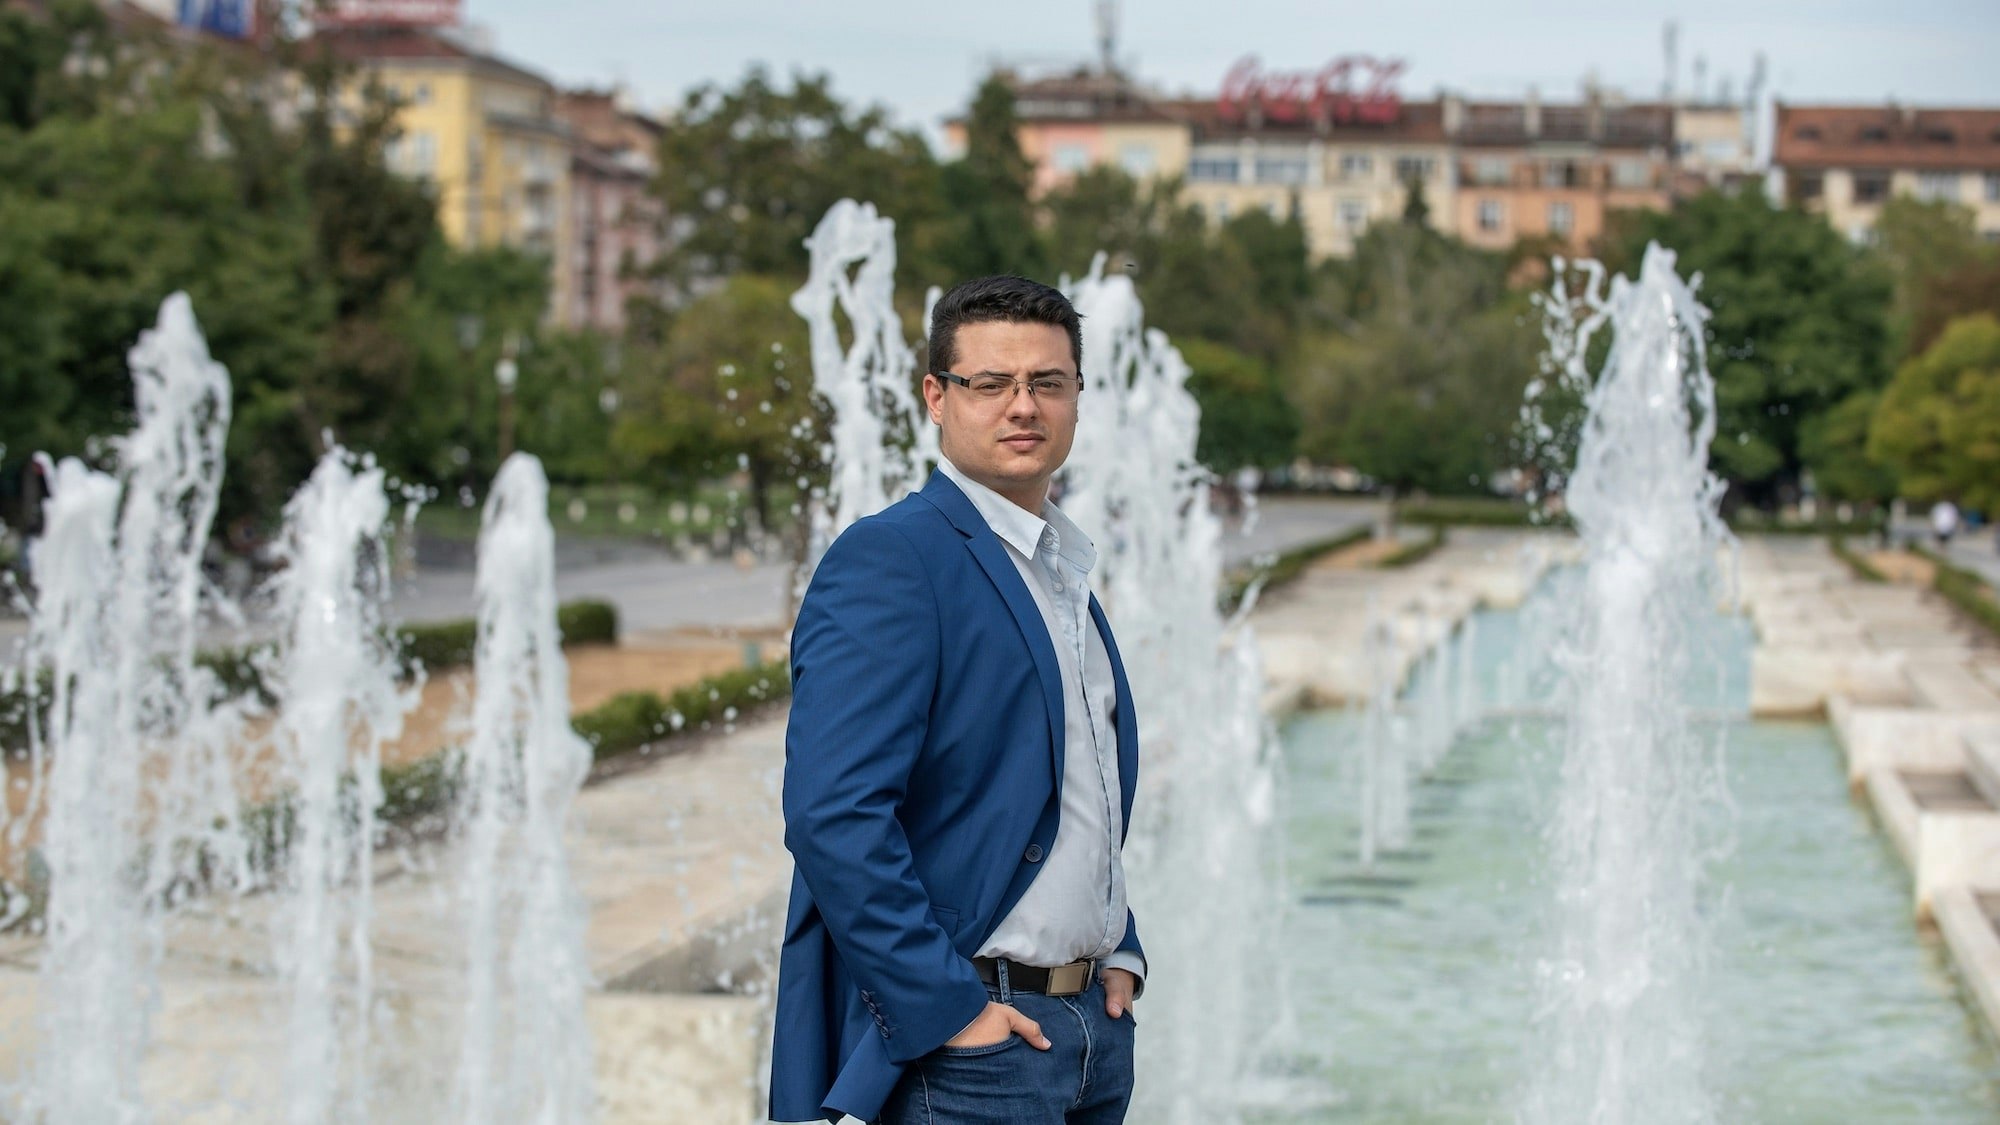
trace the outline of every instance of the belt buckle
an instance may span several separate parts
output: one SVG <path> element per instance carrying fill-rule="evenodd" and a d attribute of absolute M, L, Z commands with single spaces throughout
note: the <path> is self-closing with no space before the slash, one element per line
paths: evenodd
<path fill-rule="evenodd" d="M 1088 988 L 1092 961 L 1080 961 L 1049 969 L 1046 994 L 1052 996 L 1068 996 L 1080 994 Z"/>

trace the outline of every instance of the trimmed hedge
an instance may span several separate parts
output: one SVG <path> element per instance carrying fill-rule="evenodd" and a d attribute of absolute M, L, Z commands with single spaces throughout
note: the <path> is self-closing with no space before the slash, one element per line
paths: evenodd
<path fill-rule="evenodd" d="M 465 619 L 403 627 L 397 634 L 399 667 L 405 677 L 420 669 L 438 671 L 471 664 L 477 641 L 477 621 Z M 256 694 L 268 703 L 274 701 L 263 680 L 263 671 L 277 649 L 273 643 L 197 652 L 194 663 L 213 672 L 226 697 Z M 587 599 L 562 603 L 556 613 L 563 645 L 615 643 L 620 629 L 616 607 L 608 602 Z M 0 691 L 0 746 L 19 746 L 26 741 L 26 723 L 29 694 L 17 689 Z M 32 698 L 48 699 L 48 678 L 45 672 Z"/>
<path fill-rule="evenodd" d="M 674 692 L 666 698 L 649 691 L 623 693 L 572 720 L 576 730 L 591 745 L 595 760 L 603 761 L 676 736 L 712 728 L 717 721 L 730 722 L 755 707 L 790 695 L 789 667 L 784 661 L 774 661 L 724 672 Z"/>
<path fill-rule="evenodd" d="M 1294 580 L 1314 561 L 1326 555 L 1370 538 L 1374 532 L 1372 526 L 1364 525 L 1334 537 L 1300 546 L 1279 554 L 1267 566 L 1240 568 L 1225 577 L 1225 587 L 1221 599 L 1223 613 L 1231 612 L 1239 605 L 1253 582 L 1262 579 L 1265 590 L 1278 588 Z"/>
<path fill-rule="evenodd" d="M 1911 544 L 1911 550 L 1934 565 L 1933 589 L 1996 637 L 2000 639 L 2000 602 L 1996 602 L 1989 586 L 1981 576 L 1974 572 L 1957 566 L 1920 544 Z"/>
<path fill-rule="evenodd" d="M 1869 583 L 1883 583 L 1887 581 L 1886 576 L 1863 556 L 1848 547 L 1845 536 L 1832 536 L 1828 542 L 1834 555 L 1846 564 L 1856 578 Z"/>
<path fill-rule="evenodd" d="M 1397 569 L 1409 567 L 1426 559 L 1444 544 L 1446 537 L 1445 525 L 1433 525 L 1430 538 L 1403 546 L 1395 552 L 1379 561 L 1376 566 L 1386 569 Z"/>
<path fill-rule="evenodd" d="M 1502 498 L 1458 498 L 1399 503 L 1394 511 L 1397 522 L 1432 527 L 1453 526 L 1569 528 L 1570 521 L 1566 514 L 1547 516 L 1523 503 Z"/>

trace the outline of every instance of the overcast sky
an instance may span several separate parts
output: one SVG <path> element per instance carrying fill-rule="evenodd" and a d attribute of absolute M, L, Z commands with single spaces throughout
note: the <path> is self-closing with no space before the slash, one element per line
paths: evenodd
<path fill-rule="evenodd" d="M 1518 97 L 1533 85 L 1547 98 L 1573 98 L 1587 73 L 1636 96 L 1656 96 L 1665 75 L 1661 29 L 1669 18 L 1679 22 L 1681 90 L 1691 87 L 1695 57 L 1706 56 L 1709 91 L 1727 77 L 1742 91 L 1758 49 L 1770 58 L 1769 90 L 1787 101 L 1904 101 L 1922 104 L 2000 104 L 2000 0 L 1689 0 L 1668 4 L 1622 0 L 1375 0 L 1123 0 L 1119 25 L 1119 56 L 1142 78 L 1175 90 L 1212 94 L 1234 60 L 1255 53 L 1271 69 L 1308 69 L 1341 54 L 1364 53 L 1404 59 L 1404 96 L 1431 96 L 1440 86 L 1479 96 Z M 845 99 L 888 104 L 902 122 L 936 134 L 939 119 L 963 106 L 973 86 L 994 60 L 1037 62 L 1083 61 L 1095 53 L 1093 0 L 1011 0 L 960 5 L 936 0 L 697 0 L 465 0 L 465 18 L 492 30 L 498 52 L 568 85 L 624 82 L 651 108 L 676 102 L 692 86 L 733 82 L 754 62 L 782 75 L 796 69 L 828 72 Z"/>

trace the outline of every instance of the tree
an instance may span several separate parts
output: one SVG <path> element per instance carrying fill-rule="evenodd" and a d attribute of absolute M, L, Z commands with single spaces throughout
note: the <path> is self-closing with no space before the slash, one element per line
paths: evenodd
<path fill-rule="evenodd" d="M 1894 300 L 1889 321 L 1900 355 L 1913 356 L 1929 345 L 1931 339 L 1917 340 L 1912 336 L 1925 304 L 1939 281 L 1993 257 L 1979 241 L 1970 207 L 1941 201 L 1923 201 L 1901 194 L 1885 203 L 1875 226 L 1875 255 L 1882 262 L 1893 286 Z"/>
<path fill-rule="evenodd" d="M 1176 343 L 1192 371 L 1187 386 L 1201 407 L 1201 425 L 1196 454 L 1200 462 L 1219 475 L 1245 467 L 1273 468 L 1287 463 L 1295 453 L 1300 421 L 1270 366 L 1226 346 L 1199 339 L 1184 339 Z"/>
<path fill-rule="evenodd" d="M 1811 471 L 1818 493 L 1829 500 L 1874 503 L 1893 499 L 1897 486 L 1895 475 L 1868 454 L 1869 430 L 1881 396 L 1877 391 L 1856 392 L 1827 411 L 1807 420 L 1800 428 L 1800 447 L 1803 464 Z"/>
<path fill-rule="evenodd" d="M 1305 336 L 1287 362 L 1286 380 L 1301 415 L 1300 451 L 1316 461 L 1352 466 L 1399 493 L 1414 489 L 1452 493 L 1481 490 L 1511 458 L 1508 440 L 1541 345 L 1524 296 L 1508 292 L 1505 258 L 1472 249 L 1422 226 L 1394 223 L 1370 227 L 1350 260 L 1325 264 L 1314 304 L 1323 327 Z"/>
<path fill-rule="evenodd" d="M 1792 493 L 1802 468 L 1801 427 L 1856 393 L 1878 388 L 1886 377 L 1890 284 L 1882 269 L 1822 220 L 1799 209 L 1773 207 L 1755 187 L 1736 192 L 1708 192 L 1678 204 L 1670 213 L 1637 212 L 1622 214 L 1607 239 L 1610 264 L 1619 267 L 1638 263 L 1648 240 L 1677 250 L 1679 270 L 1703 275 L 1698 296 L 1713 314 L 1708 324 L 1708 359 L 1717 387 L 1718 432 L 1711 454 L 1719 471 L 1742 497 L 1765 504 Z"/>
<path fill-rule="evenodd" d="M 1954 321 L 1928 350 L 1903 364 L 1881 396 L 1869 431 L 1868 452 L 1900 473 L 1903 494 L 1921 502 L 1950 497 L 1963 505 L 1990 512 L 2000 510 L 2000 318 L 1981 314 Z"/>
<path fill-rule="evenodd" d="M 1030 201 L 1034 166 L 1022 153 L 1017 139 L 1014 94 L 1005 79 L 990 75 L 978 89 L 966 121 L 966 152 L 962 159 L 942 166 L 941 185 L 947 213 L 938 254 L 952 279 L 962 279 L 1005 273 L 1038 278 L 1046 273 L 1047 262 Z"/>
<path fill-rule="evenodd" d="M 705 85 L 691 92 L 663 133 L 655 191 L 672 217 L 669 243 L 658 267 L 683 303 L 707 286 L 736 273 L 803 278 L 809 263 L 804 241 L 831 205 L 845 196 L 872 202 L 898 222 L 899 261 L 909 277 L 934 277 L 944 272 L 937 263 L 942 207 L 937 165 L 921 135 L 894 127 L 882 107 L 852 111 L 836 97 L 826 76 L 796 76 L 788 89 L 774 84 L 762 69 L 753 68 L 735 89 Z"/>
<path fill-rule="evenodd" d="M 2000 256 L 1988 253 L 1928 281 L 1916 303 L 1907 343 L 1907 353 L 1913 355 L 1928 349 L 1952 320 L 1982 312 L 2000 316 Z"/>
<path fill-rule="evenodd" d="M 662 351 L 629 359 L 631 395 L 613 434 L 620 453 L 660 477 L 683 482 L 710 478 L 740 468 L 748 474 L 752 506 L 764 528 L 773 527 L 771 503 L 776 485 L 803 477 L 810 483 L 820 472 L 816 443 L 824 429 L 811 390 L 810 354 L 805 324 L 789 305 L 790 284 L 770 278 L 738 274 L 678 313 Z"/>

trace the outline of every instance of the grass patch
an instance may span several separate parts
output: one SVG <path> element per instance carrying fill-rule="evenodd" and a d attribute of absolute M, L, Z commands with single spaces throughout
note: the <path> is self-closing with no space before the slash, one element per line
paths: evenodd
<path fill-rule="evenodd" d="M 1350 530 L 1340 535 L 1293 548 L 1278 555 L 1266 565 L 1239 568 L 1226 576 L 1221 605 L 1224 614 L 1232 612 L 1239 606 L 1251 585 L 1261 580 L 1265 590 L 1278 588 L 1294 580 L 1313 562 L 1326 555 L 1369 539 L 1373 534 L 1372 526 L 1365 525 Z"/>
<path fill-rule="evenodd" d="M 1856 578 L 1865 582 L 1881 584 L 1887 582 L 1887 576 L 1864 556 L 1852 550 L 1848 545 L 1845 537 L 1837 535 L 1829 538 L 1830 547 L 1835 556 L 1845 563 Z"/>
<path fill-rule="evenodd" d="M 2000 638 L 2000 602 L 1995 602 L 1991 589 L 1980 575 L 1975 572 L 1952 564 L 1942 556 L 1919 544 L 1912 543 L 1908 549 L 1934 564 L 1934 589 L 1955 607 L 1982 626 L 1994 637 Z"/>
<path fill-rule="evenodd" d="M 1380 560 L 1376 565 L 1385 569 L 1399 569 L 1409 567 L 1425 560 L 1442 546 L 1446 540 L 1446 527 L 1441 524 L 1432 526 L 1430 537 L 1403 546 L 1392 554 Z"/>

